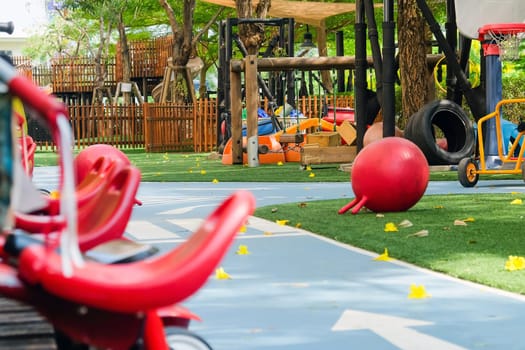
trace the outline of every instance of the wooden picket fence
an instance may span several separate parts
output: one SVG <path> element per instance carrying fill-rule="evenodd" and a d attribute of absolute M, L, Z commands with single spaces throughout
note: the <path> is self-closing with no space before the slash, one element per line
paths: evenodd
<path fill-rule="evenodd" d="M 217 149 L 217 134 L 218 130 L 217 103 L 216 99 L 200 99 L 194 104 L 174 104 L 146 103 L 141 106 L 135 105 L 124 106 L 118 105 L 76 105 L 72 104 L 68 106 L 71 124 L 74 132 L 76 147 L 81 149 L 90 145 L 99 143 L 110 144 L 120 148 L 143 148 L 148 152 L 175 152 L 179 151 L 196 152 L 210 152 Z M 333 105 L 333 97 L 319 98 L 314 96 L 300 98 L 297 103 L 299 108 L 307 118 L 316 118 L 320 116 L 324 104 Z M 55 147 L 47 134 L 43 139 L 34 136 L 34 129 L 30 128 L 30 132 L 41 148 L 47 149 Z M 350 96 L 341 96 L 336 99 L 336 107 L 351 107 L 353 102 Z M 266 108 L 269 101 L 262 101 L 261 105 Z"/>

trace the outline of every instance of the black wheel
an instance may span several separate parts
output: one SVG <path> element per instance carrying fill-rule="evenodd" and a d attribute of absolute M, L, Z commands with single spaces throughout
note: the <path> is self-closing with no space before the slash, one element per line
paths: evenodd
<path fill-rule="evenodd" d="M 479 179 L 478 168 L 477 162 L 474 161 L 470 158 L 464 158 L 459 162 L 458 167 L 458 179 L 462 186 L 467 187 L 472 187 L 476 185 Z"/>
<path fill-rule="evenodd" d="M 165 327 L 166 341 L 168 345 L 170 350 L 212 350 L 211 346 L 201 337 L 190 331 L 183 328 L 177 327 Z"/>
<path fill-rule="evenodd" d="M 457 164 L 464 158 L 469 157 L 473 154 L 476 143 L 474 129 L 470 120 L 462 108 L 454 102 L 446 100 L 437 100 L 426 105 L 419 111 L 409 118 L 405 132 L 405 137 L 418 145 L 425 155 L 430 165 L 444 165 Z M 440 148 L 436 142 L 436 132 L 441 132 L 447 143 L 447 149 Z"/>

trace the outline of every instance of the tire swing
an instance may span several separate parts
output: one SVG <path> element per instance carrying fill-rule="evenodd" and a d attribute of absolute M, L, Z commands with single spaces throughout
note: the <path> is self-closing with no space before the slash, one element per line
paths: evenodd
<path fill-rule="evenodd" d="M 408 122 L 404 133 L 405 137 L 418 145 L 425 155 L 429 165 L 457 165 L 464 157 L 470 157 L 473 153 L 475 145 L 475 135 L 473 127 L 467 115 L 459 105 L 449 100 L 437 100 L 426 105 L 411 117 Z M 446 149 L 438 145 L 436 141 L 436 131 L 440 131 L 446 141 Z"/>

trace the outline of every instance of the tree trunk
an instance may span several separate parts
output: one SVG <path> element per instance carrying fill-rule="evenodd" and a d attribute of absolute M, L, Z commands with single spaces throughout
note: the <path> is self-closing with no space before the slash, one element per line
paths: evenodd
<path fill-rule="evenodd" d="M 122 83 L 131 83 L 131 64 L 129 48 L 125 27 L 123 20 L 123 15 L 120 11 L 118 18 L 118 25 L 119 39 L 121 51 L 120 53 L 122 62 Z M 123 92 L 123 104 L 127 105 L 131 104 L 131 92 Z"/>
<path fill-rule="evenodd" d="M 239 25 L 239 36 L 245 47 L 249 55 L 258 55 L 258 51 L 265 39 L 264 24 L 257 24 L 243 24 Z M 258 18 L 262 19 L 266 18 L 271 5 L 271 0 L 260 0 L 254 10 L 251 0 L 235 0 L 238 18 Z"/>
<path fill-rule="evenodd" d="M 427 86 L 428 82 L 428 71 L 426 61 L 425 22 L 418 8 L 415 0 L 398 0 L 398 25 L 399 59 L 400 73 L 402 96 L 402 119 L 401 124 L 405 125 L 407 120 L 422 107 L 427 99 L 428 90 Z"/>
<path fill-rule="evenodd" d="M 179 67 L 175 71 L 175 76 L 172 82 L 169 77 L 165 77 L 165 83 L 171 84 L 173 91 L 172 95 L 178 100 L 180 96 L 191 96 L 193 91 L 181 91 L 185 86 L 187 90 L 193 86 L 193 82 L 189 79 L 187 74 L 179 74 L 184 71 L 181 67 L 186 67 L 193 51 L 192 41 L 193 33 L 193 16 L 196 0 L 183 0 L 184 4 L 183 14 L 184 21 L 182 29 L 177 20 L 173 9 L 166 0 L 159 0 L 159 2 L 167 14 L 169 20 L 173 35 L 174 42 L 172 62 L 175 67 Z"/>

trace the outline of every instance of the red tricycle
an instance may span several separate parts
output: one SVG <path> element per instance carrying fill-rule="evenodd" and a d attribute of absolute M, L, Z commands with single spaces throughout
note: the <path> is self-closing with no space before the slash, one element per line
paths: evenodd
<path fill-rule="evenodd" d="M 226 253 L 237 233 L 254 209 L 255 203 L 252 194 L 246 191 L 236 191 L 208 216 L 198 230 L 185 242 L 164 255 L 153 255 L 141 248 L 139 243 L 112 238 L 115 228 L 111 228 L 89 247 L 82 245 L 82 232 L 78 232 L 84 214 L 76 199 L 77 190 L 74 179 L 73 158 L 71 152 L 72 136 L 65 106 L 36 87 L 27 79 L 18 75 L 10 65 L 0 59 L 0 82 L 8 86 L 9 94 L 0 94 L 0 175 L 3 180 L 0 190 L 0 221 L 2 228 L 0 239 L 0 294 L 29 304 L 49 320 L 56 330 L 58 349 L 143 349 L 147 350 L 182 349 L 212 349 L 207 342 L 188 330 L 189 321 L 199 318 L 179 304 L 200 289 Z M 13 144 L 10 126 L 12 117 L 9 102 L 10 96 L 17 96 L 39 113 L 51 130 L 60 154 L 60 195 L 57 212 L 61 219 L 56 226 L 43 226 L 41 235 L 28 234 L 13 228 L 11 198 L 20 190 L 13 175 Z M 129 218 L 129 204 L 134 202 L 134 191 L 127 192 L 126 200 L 117 196 L 110 201 L 111 191 L 118 193 L 125 177 L 136 179 L 136 170 L 121 168 L 114 177 L 115 181 L 106 183 L 107 188 L 86 201 L 85 207 L 97 205 L 102 209 L 112 201 L 117 204 L 108 212 L 91 208 L 88 212 L 92 220 L 100 223 L 90 228 L 90 232 L 98 233 L 120 205 L 128 205 L 123 216 L 125 223 Z M 121 259 L 123 251 L 129 253 L 126 259 Z"/>

